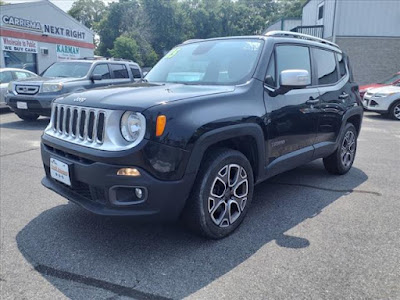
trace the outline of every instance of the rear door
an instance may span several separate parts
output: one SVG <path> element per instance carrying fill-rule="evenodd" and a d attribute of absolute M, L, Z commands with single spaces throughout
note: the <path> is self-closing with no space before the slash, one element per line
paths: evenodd
<path fill-rule="evenodd" d="M 267 148 L 271 165 L 281 163 L 285 165 L 285 169 L 289 169 L 295 165 L 301 164 L 311 159 L 313 152 L 313 145 L 316 139 L 318 124 L 318 112 L 314 108 L 314 104 L 318 102 L 319 93 L 318 88 L 311 85 L 301 89 L 294 89 L 283 95 L 274 96 L 266 87 L 264 94 L 264 99 L 267 112 L 268 134 Z M 312 77 L 312 68 L 310 51 L 309 47 L 304 45 L 285 44 L 279 45 L 275 47 L 274 53 L 270 60 L 266 77 L 266 85 L 275 90 L 279 87 L 279 75 L 282 70 L 297 69 L 307 70 Z"/>
<path fill-rule="evenodd" d="M 112 83 L 113 85 L 117 85 L 131 82 L 131 80 L 129 76 L 128 70 L 125 64 L 114 63 L 110 63 L 109 65 L 111 73 Z"/>
<path fill-rule="evenodd" d="M 313 57 L 316 67 L 316 71 L 317 83 L 321 101 L 317 107 L 319 111 L 319 121 L 318 132 L 315 145 L 316 148 L 315 155 L 317 157 L 323 156 L 325 150 L 329 154 L 334 146 L 339 136 L 340 130 L 342 123 L 343 116 L 346 111 L 354 102 L 354 93 L 352 89 L 354 85 L 350 83 L 350 79 L 349 72 L 342 54 L 325 49 L 319 48 L 313 48 Z"/>

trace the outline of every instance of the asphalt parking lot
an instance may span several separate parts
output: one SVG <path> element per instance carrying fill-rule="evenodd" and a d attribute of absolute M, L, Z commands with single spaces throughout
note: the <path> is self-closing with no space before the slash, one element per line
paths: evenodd
<path fill-rule="evenodd" d="M 400 299 L 400 198 L 399 193 L 400 123 L 372 113 L 365 114 L 356 160 L 353 169 L 345 176 L 332 176 L 325 171 L 320 160 L 275 177 L 257 186 L 251 210 L 241 227 L 232 235 L 224 240 L 212 241 L 201 239 L 184 230 L 179 224 L 161 225 L 138 224 L 128 219 L 101 217 L 86 212 L 40 185 L 44 173 L 40 157 L 40 136 L 48 121 L 45 117 L 34 123 L 21 122 L 13 113 L 1 113 L 0 118 L 0 180 L 1 259 L 0 282 L 2 299 L 162 299 L 166 298 L 223 299 Z"/>

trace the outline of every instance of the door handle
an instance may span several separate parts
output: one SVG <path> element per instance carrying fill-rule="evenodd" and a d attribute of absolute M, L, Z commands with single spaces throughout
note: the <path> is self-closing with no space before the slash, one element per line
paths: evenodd
<path fill-rule="evenodd" d="M 344 92 L 340 95 L 339 94 L 339 99 L 345 99 L 349 97 L 349 94 L 348 94 Z"/>
<path fill-rule="evenodd" d="M 315 104 L 319 102 L 319 98 L 316 98 L 310 97 L 308 101 L 306 101 L 306 104 L 311 104 L 309 105 L 314 104 Z"/>

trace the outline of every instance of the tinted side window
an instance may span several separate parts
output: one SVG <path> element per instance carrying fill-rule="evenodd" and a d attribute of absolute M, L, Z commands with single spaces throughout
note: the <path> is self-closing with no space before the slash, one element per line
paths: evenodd
<path fill-rule="evenodd" d="M 338 76 L 336 67 L 336 63 L 335 56 L 333 52 L 315 48 L 313 51 L 314 56 L 317 66 L 317 71 L 318 85 L 332 84 L 338 81 Z"/>
<path fill-rule="evenodd" d="M 138 79 L 140 79 L 142 77 L 140 72 L 139 69 L 135 68 L 136 67 L 131 67 L 131 71 L 133 76 L 133 78 Z"/>
<path fill-rule="evenodd" d="M 116 79 L 125 78 L 129 78 L 127 69 L 125 65 L 119 64 L 110 64 L 111 72 L 113 73 L 113 77 Z"/>
<path fill-rule="evenodd" d="M 345 76 L 347 74 L 346 65 L 345 61 L 342 54 L 337 53 L 337 58 L 339 65 L 339 73 L 341 78 Z"/>
<path fill-rule="evenodd" d="M 111 78 L 109 69 L 107 64 L 98 64 L 94 69 L 92 75 L 101 75 L 102 77 L 102 79 L 109 79 Z"/>
<path fill-rule="evenodd" d="M 276 54 L 277 72 L 278 76 L 283 70 L 296 69 L 307 70 L 311 77 L 311 68 L 309 48 L 304 46 L 285 45 L 280 46 L 276 47 Z"/>
<path fill-rule="evenodd" d="M 10 71 L 6 71 L 4 72 L 0 72 L 0 83 L 8 83 L 13 80 L 12 73 Z"/>

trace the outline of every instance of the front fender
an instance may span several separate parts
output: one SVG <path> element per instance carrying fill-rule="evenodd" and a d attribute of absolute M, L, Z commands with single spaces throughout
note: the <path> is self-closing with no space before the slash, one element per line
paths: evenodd
<path fill-rule="evenodd" d="M 263 172 L 265 164 L 265 143 L 263 131 L 259 125 L 246 123 L 247 124 L 239 124 L 227 126 L 209 131 L 200 136 L 195 143 L 187 166 L 186 173 L 197 173 L 205 153 L 208 148 L 216 143 L 235 138 L 246 136 L 252 137 L 256 141 L 256 145 L 258 158 L 257 172 L 256 177 L 259 177 L 261 171 Z"/>

